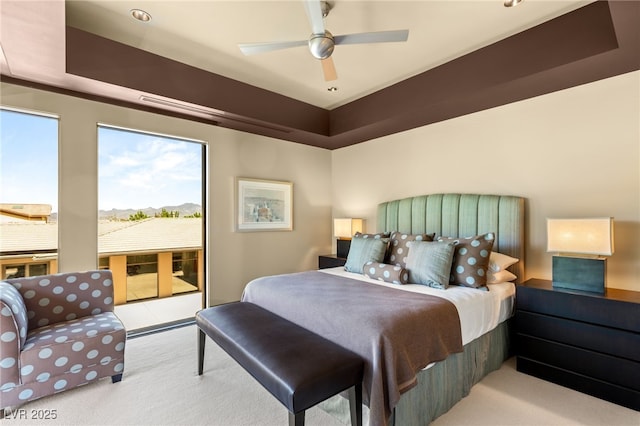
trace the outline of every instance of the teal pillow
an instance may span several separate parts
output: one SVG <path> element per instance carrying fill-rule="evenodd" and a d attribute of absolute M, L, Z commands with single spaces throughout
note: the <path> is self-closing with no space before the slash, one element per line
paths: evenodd
<path fill-rule="evenodd" d="M 376 262 L 382 262 L 384 258 L 387 249 L 388 241 L 387 239 L 375 238 L 353 238 L 351 244 L 345 265 L 345 270 L 351 272 L 363 274 L 363 265 L 369 261 Z"/>
<path fill-rule="evenodd" d="M 406 263 L 406 268 L 409 273 L 409 283 L 421 284 L 440 289 L 444 289 L 448 288 L 455 246 L 454 242 L 437 241 L 437 242 L 414 241 L 409 250 Z"/>
<path fill-rule="evenodd" d="M 409 234 L 397 232 L 393 232 L 390 237 L 390 247 L 387 259 L 387 263 L 396 265 L 405 268 L 406 264 L 406 259 L 410 250 L 410 247 L 413 241 L 433 241 L 435 234 Z"/>

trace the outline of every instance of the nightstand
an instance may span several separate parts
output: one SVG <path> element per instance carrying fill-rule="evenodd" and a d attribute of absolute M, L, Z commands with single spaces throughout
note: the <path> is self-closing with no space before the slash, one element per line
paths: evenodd
<path fill-rule="evenodd" d="M 608 289 L 604 295 L 600 294 L 553 288 L 550 280 L 531 279 L 516 287 L 516 340 L 517 370 L 632 409 L 640 411 L 640 292 L 615 289 Z"/>
<path fill-rule="evenodd" d="M 319 269 L 331 268 L 345 265 L 347 259 L 342 257 L 338 257 L 338 256 L 334 254 L 328 255 L 320 255 L 318 261 L 318 265 Z"/>

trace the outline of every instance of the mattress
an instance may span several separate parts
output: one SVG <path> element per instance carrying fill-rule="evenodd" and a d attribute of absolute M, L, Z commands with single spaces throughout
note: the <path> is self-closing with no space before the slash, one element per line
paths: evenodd
<path fill-rule="evenodd" d="M 512 316 L 514 311 L 515 297 L 515 284 L 508 282 L 488 285 L 489 291 L 459 286 L 450 286 L 445 290 L 433 288 L 418 284 L 407 284 L 401 285 L 388 283 L 372 279 L 361 274 L 344 271 L 344 266 L 319 270 L 321 272 L 345 277 L 405 291 L 427 294 L 439 297 L 448 300 L 456 306 L 460 318 L 463 346 L 493 329 L 499 324 Z"/>

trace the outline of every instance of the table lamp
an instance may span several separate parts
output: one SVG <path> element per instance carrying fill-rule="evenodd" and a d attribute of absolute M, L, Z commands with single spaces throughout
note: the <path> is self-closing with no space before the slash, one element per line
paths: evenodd
<path fill-rule="evenodd" d="M 553 287 L 594 292 L 604 294 L 606 285 L 606 256 L 614 254 L 614 243 L 613 218 L 609 217 L 601 218 L 565 219 L 547 219 L 547 251 L 559 253 L 553 256 L 552 274 Z"/>
<path fill-rule="evenodd" d="M 334 218 L 334 235 L 337 239 L 336 244 L 337 251 L 336 252 L 338 257 L 346 258 L 348 254 L 352 237 L 357 232 L 363 232 L 363 219 L 355 218 Z"/>

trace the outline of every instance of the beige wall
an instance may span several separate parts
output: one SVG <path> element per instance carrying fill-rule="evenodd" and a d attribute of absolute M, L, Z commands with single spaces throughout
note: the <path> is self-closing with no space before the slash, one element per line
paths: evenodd
<path fill-rule="evenodd" d="M 640 291 L 640 156 L 640 71 L 616 77 L 381 138 L 332 152 L 334 216 L 365 217 L 368 231 L 374 231 L 376 203 L 416 195 L 444 192 L 469 192 L 518 195 L 527 198 L 527 239 L 526 278 L 551 278 L 551 254 L 546 252 L 546 217 L 615 217 L 615 254 L 608 260 L 608 286 Z"/>
<path fill-rule="evenodd" d="M 640 72 L 621 76 L 427 126 L 334 151 L 325 150 L 178 119 L 98 103 L 2 83 L 2 105 L 53 113 L 61 116 L 60 179 L 60 271 L 96 268 L 97 151 L 95 142 L 97 122 L 202 140 L 209 145 L 209 250 L 207 254 L 211 286 L 210 299 L 216 303 L 238 299 L 245 283 L 257 276 L 316 268 L 318 255 L 335 251 L 331 231 L 331 216 L 365 217 L 368 231 L 375 227 L 375 209 L 378 202 L 410 196 L 438 192 L 472 192 L 521 195 L 527 199 L 527 277 L 551 277 L 551 254 L 546 253 L 545 217 L 615 216 L 616 252 L 609 260 L 609 287 L 640 290 L 640 209 Z M 290 181 L 294 183 L 294 232 L 234 233 L 234 178 L 238 176 Z"/>
<path fill-rule="evenodd" d="M 208 146 L 209 175 L 208 182 L 209 207 L 208 271 L 210 284 L 209 299 L 216 303 L 239 299 L 244 285 L 253 278 L 264 275 L 298 271 L 317 267 L 317 255 L 331 251 L 331 152 L 326 150 L 230 130 L 204 124 L 114 106 L 9 84 L 1 83 L 2 105 L 55 114 L 60 116 L 59 270 L 64 272 L 97 268 L 97 163 L 96 124 L 101 123 L 205 141 Z M 293 232 L 234 233 L 234 180 L 236 176 L 288 181 L 293 182 L 294 228 Z"/>

